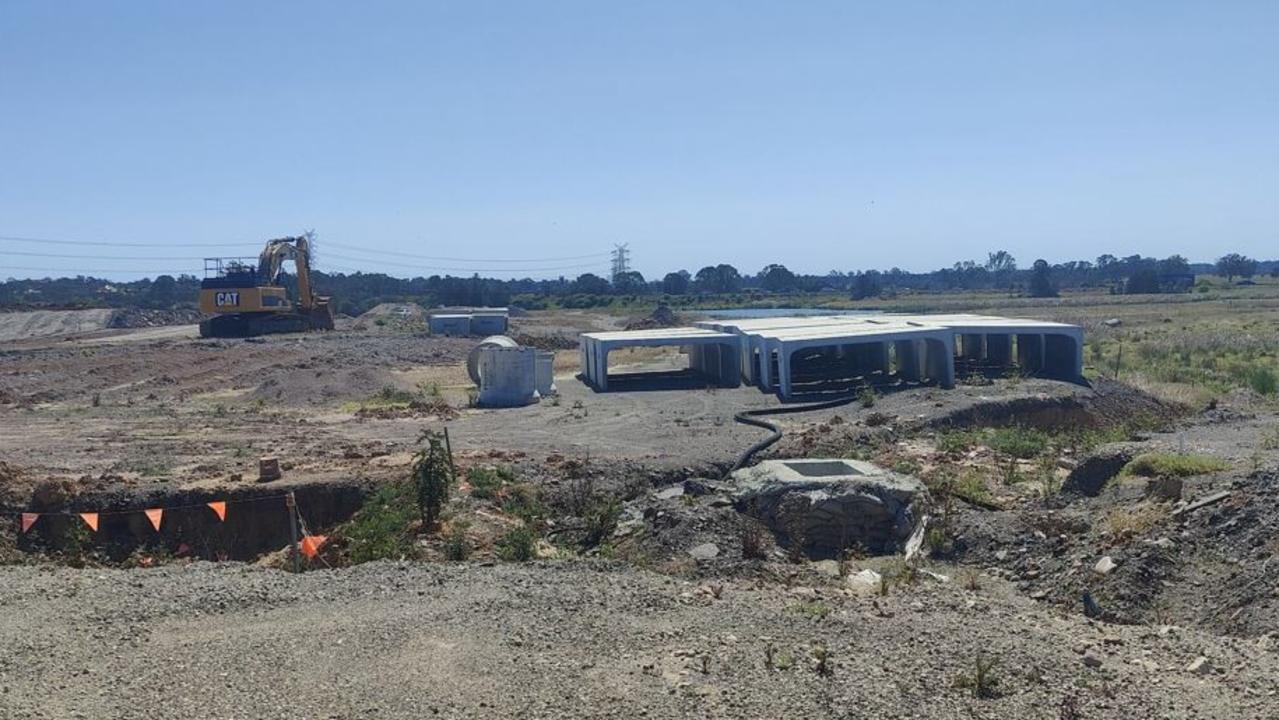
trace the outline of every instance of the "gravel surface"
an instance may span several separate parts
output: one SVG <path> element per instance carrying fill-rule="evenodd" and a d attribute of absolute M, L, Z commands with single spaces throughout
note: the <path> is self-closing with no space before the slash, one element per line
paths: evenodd
<path fill-rule="evenodd" d="M 1188 629 L 1105 625 L 1057 612 L 1019 596 L 999 580 L 984 577 L 978 589 L 926 579 L 894 588 L 888 596 L 851 594 L 838 579 L 795 575 L 793 566 L 762 567 L 756 576 L 704 584 L 617 566 L 567 563 L 432 565 L 380 563 L 298 576 L 249 566 L 200 564 L 128 571 L 12 567 L 0 569 L 0 718 L 470 718 L 656 717 L 1167 718 L 1273 718 L 1279 715 L 1279 655 L 1257 642 L 1218 637 Z M 996 660 L 996 698 L 978 699 L 962 682 L 980 655 Z M 818 669 L 819 646 L 829 653 L 829 674 Z M 770 645 L 774 668 L 765 666 Z M 1062 714 L 1073 703 L 1078 715 Z"/>

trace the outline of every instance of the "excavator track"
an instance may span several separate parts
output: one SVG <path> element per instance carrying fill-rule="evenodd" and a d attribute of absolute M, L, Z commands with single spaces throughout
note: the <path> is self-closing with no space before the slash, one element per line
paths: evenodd
<path fill-rule="evenodd" d="M 269 315 L 242 313 L 234 314 L 220 315 L 200 323 L 200 336 L 208 338 L 236 338 L 253 337 L 270 334 L 306 332 L 319 329 L 332 329 L 331 319 L 327 326 L 316 322 L 311 316 L 291 313 L 282 313 Z"/>

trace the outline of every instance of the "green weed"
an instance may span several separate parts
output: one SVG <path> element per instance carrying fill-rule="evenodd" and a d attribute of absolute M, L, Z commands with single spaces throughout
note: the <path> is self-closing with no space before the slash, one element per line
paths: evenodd
<path fill-rule="evenodd" d="M 1150 477 L 1183 477 L 1207 474 L 1223 471 L 1228 468 L 1228 463 L 1218 458 L 1206 455 L 1163 453 L 1148 453 L 1136 457 L 1126 465 L 1120 473 L 1124 475 Z"/>

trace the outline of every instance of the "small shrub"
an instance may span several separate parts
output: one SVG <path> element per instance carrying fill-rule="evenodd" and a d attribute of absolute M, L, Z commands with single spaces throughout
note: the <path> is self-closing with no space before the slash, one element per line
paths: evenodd
<path fill-rule="evenodd" d="M 1275 396 L 1279 391 L 1279 378 L 1273 368 L 1263 365 L 1252 365 L 1244 374 L 1248 386 L 1259 395 L 1268 396 Z"/>
<path fill-rule="evenodd" d="M 814 659 L 814 670 L 819 676 L 827 677 L 833 674 L 833 667 L 830 660 L 830 654 L 828 648 L 823 644 L 819 644 L 814 646 L 812 651 Z"/>
<path fill-rule="evenodd" d="M 990 699 L 999 696 L 999 679 L 994 671 L 999 662 L 995 659 L 988 657 L 983 653 L 979 653 L 975 658 L 972 672 L 962 674 L 956 678 L 955 685 L 960 688 L 971 689 L 975 698 L 981 699 Z"/>
<path fill-rule="evenodd" d="M 465 561 L 470 555 L 470 544 L 466 537 L 467 523 L 458 521 L 453 524 L 445 539 L 445 555 L 447 560 L 456 562 Z"/>
<path fill-rule="evenodd" d="M 1000 454 L 1019 459 L 1031 459 L 1043 453 L 1049 447 L 1049 436 L 1041 431 L 1020 426 L 994 429 L 985 443 L 992 449 Z"/>
<path fill-rule="evenodd" d="M 869 388 L 865 388 L 858 394 L 858 401 L 863 408 L 872 408 L 876 403 L 877 397 L 873 389 Z"/>
<path fill-rule="evenodd" d="M 471 496 L 478 499 L 494 499 L 501 492 L 506 482 L 497 469 L 490 467 L 473 467 L 467 470 L 467 481 L 471 488 Z"/>
<path fill-rule="evenodd" d="M 1260 445 L 1263 450 L 1275 450 L 1279 449 L 1279 426 L 1268 430 L 1261 440 Z"/>
<path fill-rule="evenodd" d="M 973 503 L 982 504 L 989 504 L 993 499 L 990 491 L 982 477 L 976 471 L 970 471 L 962 474 L 960 478 L 951 486 L 951 493 L 955 496 Z"/>
<path fill-rule="evenodd" d="M 1165 515 L 1164 511 L 1152 506 L 1144 506 L 1132 508 L 1116 508 L 1106 515 L 1104 521 L 1106 531 L 1113 537 L 1117 539 L 1127 539 L 1146 533 L 1156 525 Z"/>
<path fill-rule="evenodd" d="M 893 464 L 892 469 L 894 472 L 905 475 L 915 475 L 919 474 L 922 468 L 919 462 L 911 459 L 901 459 Z"/>
<path fill-rule="evenodd" d="M 823 603 L 815 601 L 804 601 L 792 605 L 790 609 L 801 614 L 820 620 L 826 618 L 831 612 L 831 608 Z"/>
<path fill-rule="evenodd" d="M 743 559 L 763 559 L 767 553 L 767 537 L 765 529 L 762 524 L 752 519 L 746 518 L 741 528 L 740 535 L 741 552 Z"/>
<path fill-rule="evenodd" d="M 521 518 L 526 524 L 535 525 L 540 519 L 546 515 L 546 510 L 541 501 L 537 486 L 526 483 L 507 486 L 506 491 L 506 498 L 502 506 L 503 512 Z"/>
<path fill-rule="evenodd" d="M 396 559 L 415 556 L 416 548 L 410 528 L 415 516 L 414 492 L 408 483 L 396 483 L 383 486 L 370 496 L 341 533 L 346 540 L 347 558 L 351 563 L 361 563 L 384 559 Z"/>
<path fill-rule="evenodd" d="M 504 560 L 514 562 L 524 562 L 534 558 L 536 539 L 533 530 L 526 524 L 510 531 L 499 540 L 497 544 L 498 556 Z"/>
<path fill-rule="evenodd" d="M 427 441 L 427 445 L 415 455 L 411 474 L 417 493 L 417 501 L 424 528 L 429 529 L 433 528 L 437 521 L 441 510 L 448 497 L 453 478 L 452 471 L 443 442 L 442 435 L 427 430 L 419 439 Z"/>
<path fill-rule="evenodd" d="M 939 452 L 955 455 L 963 454 L 969 451 L 978 444 L 978 438 L 976 433 L 966 430 L 946 430 L 936 435 L 935 444 Z"/>
<path fill-rule="evenodd" d="M 1211 456 L 1190 454 L 1148 453 L 1136 457 L 1123 468 L 1120 474 L 1148 477 L 1185 477 L 1219 472 L 1227 469 L 1228 464 L 1222 460 Z"/>
<path fill-rule="evenodd" d="M 586 523 L 586 533 L 582 544 L 588 547 L 595 546 L 612 535 L 616 528 L 622 512 L 622 503 L 615 498 L 596 502 L 588 509 L 584 516 Z"/>

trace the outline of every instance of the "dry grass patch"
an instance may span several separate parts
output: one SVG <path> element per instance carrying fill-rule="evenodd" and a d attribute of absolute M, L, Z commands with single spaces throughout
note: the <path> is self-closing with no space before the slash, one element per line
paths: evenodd
<path fill-rule="evenodd" d="M 1143 505 L 1129 508 L 1117 508 L 1109 512 L 1103 520 L 1105 532 L 1116 539 L 1127 539 L 1141 535 L 1152 529 L 1167 515 L 1166 511 L 1154 506 Z"/>

